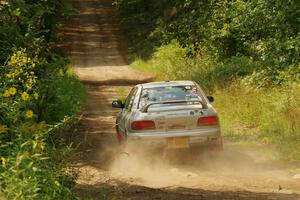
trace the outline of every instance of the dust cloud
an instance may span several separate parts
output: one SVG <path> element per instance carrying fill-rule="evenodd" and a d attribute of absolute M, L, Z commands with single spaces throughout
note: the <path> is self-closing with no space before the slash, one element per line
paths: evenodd
<path fill-rule="evenodd" d="M 151 148 L 142 146 L 130 146 L 116 153 L 116 158 L 110 169 L 112 177 L 128 182 L 154 188 L 177 187 L 197 188 L 227 190 L 248 190 L 270 192 L 292 193 L 300 191 L 300 180 L 294 180 L 293 184 L 291 181 L 294 173 L 290 173 L 291 166 L 278 162 L 270 157 L 267 150 L 259 151 L 254 147 L 244 147 L 228 144 L 223 152 L 212 152 L 201 149 L 191 150 L 181 150 L 171 151 L 160 149 L 153 151 Z"/>

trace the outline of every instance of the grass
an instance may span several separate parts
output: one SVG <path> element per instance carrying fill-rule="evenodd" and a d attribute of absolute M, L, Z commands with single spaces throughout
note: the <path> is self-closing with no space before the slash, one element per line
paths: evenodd
<path fill-rule="evenodd" d="M 290 88 L 291 91 L 283 89 L 255 90 L 235 85 L 233 85 L 227 88 L 220 89 L 215 92 L 216 101 L 214 105 L 218 111 L 221 121 L 223 135 L 226 137 L 237 140 L 243 140 L 254 141 L 266 144 L 275 144 L 278 149 L 282 152 L 282 159 L 293 161 L 300 161 L 300 150 L 299 146 L 300 142 L 300 104 L 300 94 L 298 88 Z"/>
<path fill-rule="evenodd" d="M 53 122 L 63 120 L 65 116 L 69 115 L 73 115 L 82 108 L 81 106 L 85 100 L 85 91 L 84 87 L 80 82 L 75 76 L 73 71 L 71 67 L 69 67 L 66 73 L 59 75 L 55 80 L 51 81 L 47 84 L 48 90 L 49 91 L 48 96 L 49 101 L 46 104 L 44 109 L 45 121 L 49 122 Z"/>
<path fill-rule="evenodd" d="M 217 63 L 209 58 L 191 58 L 186 56 L 186 50 L 180 47 L 175 40 L 169 44 L 158 48 L 151 58 L 147 60 L 136 58 L 131 64 L 134 68 L 155 74 L 158 80 L 176 80 L 189 79 L 194 80 L 200 84 L 207 92 L 214 95 L 216 100 L 214 104 L 220 116 L 223 135 L 230 140 L 241 141 L 247 141 L 265 144 L 274 145 L 280 150 L 283 159 L 291 161 L 300 161 L 300 85 L 296 82 L 292 83 L 288 82 L 276 87 L 265 87 L 258 89 L 254 86 L 259 84 L 264 80 L 257 80 L 250 84 L 246 83 L 243 77 L 247 76 L 251 78 L 251 73 L 257 69 L 254 63 L 249 59 L 242 57 L 234 57 L 230 60 L 224 63 Z"/>

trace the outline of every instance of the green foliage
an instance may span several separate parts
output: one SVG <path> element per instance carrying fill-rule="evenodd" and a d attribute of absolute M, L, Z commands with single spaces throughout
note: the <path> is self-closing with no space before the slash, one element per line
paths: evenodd
<path fill-rule="evenodd" d="M 52 42 L 58 39 L 55 36 L 56 29 L 62 24 L 64 18 L 72 13 L 72 9 L 66 0 L 59 0 L 55 1 L 45 0 L 46 1 L 40 0 L 35 1 L 27 0 L 11 0 L 7 1 L 1 1 L 0 8 L 0 62 L 3 63 L 13 52 L 14 48 L 26 48 L 30 52 L 40 51 L 42 53 L 46 54 L 48 46 L 53 45 Z"/>
<path fill-rule="evenodd" d="M 60 199 L 67 196 L 72 197 L 73 195 L 69 189 L 73 182 L 72 177 L 66 174 L 63 154 L 61 157 L 62 152 L 68 151 L 65 145 L 62 134 L 57 135 L 58 131 L 72 122 L 67 116 L 72 116 L 78 111 L 83 100 L 83 88 L 75 78 L 69 75 L 52 72 L 51 76 L 56 76 L 56 81 L 51 80 L 55 88 L 41 87 L 45 82 L 40 72 L 44 70 L 37 56 L 33 58 L 28 57 L 25 50 L 15 52 L 6 65 L 0 66 L 1 73 L 0 78 L 1 82 L 0 97 L 0 139 L 1 143 L 0 154 L 2 164 L 0 170 L 0 186 L 8 199 Z M 51 94 L 55 98 L 48 98 Z M 39 116 L 42 112 L 43 116 Z"/>
<path fill-rule="evenodd" d="M 231 84 L 231 81 L 236 79 L 239 77 L 247 75 L 253 71 L 257 68 L 257 64 L 247 57 L 243 56 L 237 57 L 239 56 L 235 56 L 225 60 L 221 64 L 221 62 L 216 63 L 216 61 L 212 61 L 212 59 L 200 59 L 199 65 L 198 69 L 192 77 L 192 78 L 196 80 L 207 90 L 213 91 L 214 88 L 219 87 L 223 87 Z"/>
<path fill-rule="evenodd" d="M 60 74 L 52 79 L 49 78 L 44 81 L 43 84 L 47 88 L 44 88 L 47 92 L 43 100 L 40 105 L 40 111 L 41 119 L 45 120 L 46 122 L 51 123 L 63 120 L 66 115 L 72 115 L 81 109 L 82 102 L 83 102 L 85 97 L 84 88 L 80 82 L 73 74 L 73 72 L 69 73 Z"/>
<path fill-rule="evenodd" d="M 241 82 L 245 85 L 250 86 L 256 88 L 263 88 L 272 87 L 274 84 L 278 86 L 284 86 L 287 84 L 296 83 L 300 81 L 300 65 L 299 63 L 297 68 L 297 66 L 288 67 L 284 70 L 278 70 L 274 71 L 264 70 L 265 69 L 254 71 L 241 79 Z"/>
<path fill-rule="evenodd" d="M 1 184 L 2 190 L 8 199 L 60 199 L 64 198 L 71 199 L 73 195 L 69 188 L 71 188 L 73 184 L 73 175 L 71 176 L 67 175 L 65 171 L 65 164 L 52 155 L 55 153 L 50 144 L 49 146 L 44 138 L 52 137 L 44 123 L 35 123 L 32 122 L 24 124 L 21 128 L 23 130 L 18 130 L 19 137 L 13 141 L 15 143 L 7 144 L 7 148 L 1 149 L 5 151 L 2 155 L 2 164 L 0 178 L 1 176 Z M 58 150 L 57 149 L 56 154 L 61 154 L 62 148 Z"/>
<path fill-rule="evenodd" d="M 12 0 L 0 2 L 0 131 L 0 196 L 4 196 L 8 199 L 71 199 L 76 197 L 70 190 L 74 183 L 74 173 L 68 167 L 65 161 L 73 149 L 65 144 L 65 130 L 74 123 L 74 114 L 79 111 L 84 98 L 84 91 L 78 80 L 68 72 L 68 58 L 59 50 L 54 47 L 57 41 L 56 30 L 61 24 L 66 16 L 70 14 L 72 8 L 64 1 L 42 1 Z"/>
<path fill-rule="evenodd" d="M 152 1 L 136 0 L 132 1 L 128 0 L 116 0 L 115 4 L 119 12 L 120 17 L 120 21 L 123 26 L 123 28 L 129 38 L 130 44 L 130 50 L 134 53 L 145 58 L 151 54 L 153 50 L 161 44 L 161 41 L 156 38 L 164 35 L 160 34 L 161 27 L 158 25 L 160 16 L 164 8 L 161 6 L 164 4 L 168 4 L 164 1 Z"/>
<path fill-rule="evenodd" d="M 248 1 L 242 0 L 227 1 L 219 0 L 202 0 L 198 1 L 190 0 L 183 0 L 161 1 L 151 0 L 146 2 L 141 0 L 116 0 L 116 4 L 119 11 L 121 22 L 129 39 L 129 44 L 135 56 L 142 59 L 149 59 L 154 51 L 162 45 L 168 44 L 175 39 L 185 49 L 187 56 L 208 60 L 229 73 L 231 78 L 247 75 L 260 68 L 266 78 L 270 80 L 268 84 L 281 84 L 282 81 L 280 76 L 281 72 L 294 67 L 298 68 L 300 61 L 300 3 L 296 0 L 287 1 L 271 0 L 252 0 Z M 237 64 L 239 59 L 243 62 L 248 66 L 242 66 L 243 63 Z M 215 73 L 214 70 L 209 69 L 208 73 Z M 235 67 L 242 67 L 241 71 Z M 230 82 L 230 77 L 225 79 Z M 233 69 L 234 74 L 230 74 Z M 231 69 L 224 69 L 228 67 Z"/>
<path fill-rule="evenodd" d="M 232 57 L 226 60 L 222 64 L 221 62 L 217 62 L 213 59 L 209 57 L 203 57 L 199 56 L 195 57 L 191 57 L 187 55 L 189 51 L 188 48 L 184 48 L 180 47 L 179 43 L 174 40 L 170 43 L 162 46 L 156 49 L 152 56 L 152 58 L 147 61 L 140 59 L 135 60 L 132 64 L 136 68 L 150 72 L 155 73 L 159 80 L 190 79 L 194 80 L 200 83 L 202 87 L 208 90 L 212 91 L 215 87 L 219 87 L 223 86 L 227 84 L 232 80 L 237 78 L 243 76 L 250 74 L 257 68 L 257 63 L 247 57 Z"/>
<path fill-rule="evenodd" d="M 190 66 L 194 64 L 192 59 L 189 59 L 186 55 L 186 49 L 180 48 L 178 43 L 174 39 L 170 44 L 159 47 L 154 53 L 152 59 L 147 62 L 140 59 L 134 62 L 132 66 L 145 70 L 145 67 L 148 72 L 155 72 L 159 79 L 163 80 L 170 79 L 184 79 L 191 76 L 193 73 L 194 68 Z"/>

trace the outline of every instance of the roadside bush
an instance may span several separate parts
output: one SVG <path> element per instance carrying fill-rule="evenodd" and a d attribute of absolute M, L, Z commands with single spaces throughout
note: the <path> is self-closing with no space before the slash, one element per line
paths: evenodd
<path fill-rule="evenodd" d="M 170 79 L 184 79 L 191 76 L 196 66 L 194 66 L 193 60 L 186 56 L 186 49 L 180 47 L 178 43 L 174 40 L 170 44 L 162 46 L 155 51 L 152 57 L 152 59 L 148 62 L 140 59 L 135 61 L 132 65 L 136 67 L 146 71 L 155 73 L 158 77 L 158 78 L 163 80 Z"/>
<path fill-rule="evenodd" d="M 84 101 L 85 95 L 83 85 L 79 81 L 74 75 L 71 69 L 69 72 L 62 74 L 57 75 L 54 79 L 47 78 L 42 84 L 47 87 L 40 86 L 47 92 L 43 100 L 40 105 L 41 119 L 46 121 L 48 123 L 52 123 L 57 122 L 63 120 L 67 116 L 75 115 L 74 114 L 81 109 L 82 102 Z"/>
<path fill-rule="evenodd" d="M 73 10 L 68 0 L 55 0 L 51 1 L 47 0 L 38 0 L 34 1 L 28 0 L 5 0 L 0 2 L 0 63 L 4 63 L 7 59 L 13 53 L 15 49 L 26 48 L 28 53 L 40 51 L 46 60 L 48 56 L 50 56 L 48 47 L 53 46 L 58 40 L 56 33 L 57 28 L 61 26 L 66 17 L 73 13 Z M 50 50 L 54 52 L 54 49 Z"/>
<path fill-rule="evenodd" d="M 26 50 L 23 49 L 14 53 L 9 60 L 6 65 L 0 66 L 1 75 L 0 76 L 0 138 L 1 144 L 0 153 L 1 157 L 0 180 L 0 186 L 8 199 L 61 199 L 65 197 L 73 197 L 70 189 L 73 183 L 72 176 L 67 175 L 64 163 L 61 159 L 55 160 L 65 148 L 63 141 L 63 134 L 58 138 L 54 137 L 56 131 L 68 125 L 72 120 L 67 118 L 67 116 L 73 116 L 80 108 L 83 94 L 82 87 L 73 87 L 74 83 L 80 86 L 78 81 L 73 77 L 61 79 L 59 83 L 64 85 L 65 88 L 57 87 L 57 90 L 52 90 L 52 94 L 54 93 L 63 100 L 68 101 L 61 104 L 56 98 L 46 100 L 50 104 L 44 109 L 39 109 L 39 106 L 44 104 L 47 97 L 43 92 L 47 91 L 39 85 L 44 82 L 40 72 L 43 71 L 41 62 L 37 56 L 31 57 L 27 56 Z M 62 89 L 68 89 L 70 93 L 73 92 L 72 101 L 69 101 L 68 93 L 56 92 Z M 52 113 L 46 113 L 48 108 L 52 108 L 54 112 L 62 109 L 59 113 L 49 117 Z M 50 118 L 49 122 L 42 120 L 39 114 L 41 110 L 46 114 L 45 119 Z M 53 73 L 58 79 L 67 75 L 62 75 Z M 67 103 L 71 104 L 65 109 L 62 107 Z M 58 104 L 54 110 L 54 104 Z"/>
<path fill-rule="evenodd" d="M 233 56 L 222 63 L 215 61 L 211 59 L 203 59 L 198 62 L 198 66 L 194 73 L 191 77 L 202 85 L 205 89 L 209 91 L 213 91 L 217 87 L 223 87 L 227 85 L 230 85 L 232 81 L 239 78 L 239 77 L 243 77 L 253 72 L 257 67 L 258 69 L 258 64 L 251 59 L 247 57 L 243 56 L 239 57 L 237 56 Z"/>
<path fill-rule="evenodd" d="M 0 199 L 75 199 L 75 195 L 71 192 L 74 182 L 75 175 L 72 170 L 66 163 L 72 148 L 66 144 L 66 129 L 74 124 L 74 116 L 80 109 L 84 99 L 84 91 L 78 80 L 68 71 L 69 59 L 55 47 L 57 42 L 56 31 L 63 21 L 70 13 L 71 9 L 67 1 L 42 1 L 13 0 L 11 1 L 0 1 Z"/>
<path fill-rule="evenodd" d="M 191 79 L 200 83 L 205 90 L 213 91 L 214 88 L 224 86 L 230 84 L 232 80 L 234 80 L 239 77 L 243 77 L 251 74 L 255 70 L 259 68 L 257 63 L 247 57 L 243 56 L 240 57 L 236 56 L 230 58 L 221 63 L 208 56 L 202 56 L 198 55 L 192 56 L 188 56 L 189 49 L 185 48 L 182 48 L 176 40 L 174 40 L 170 43 L 162 46 L 156 49 L 151 58 L 147 61 L 140 59 L 135 60 L 132 64 L 136 68 L 156 74 L 158 80 Z"/>

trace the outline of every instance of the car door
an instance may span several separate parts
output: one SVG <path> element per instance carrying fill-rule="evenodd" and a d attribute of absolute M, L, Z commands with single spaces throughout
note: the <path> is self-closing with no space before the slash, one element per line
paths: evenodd
<path fill-rule="evenodd" d="M 138 88 L 136 87 L 134 87 L 130 92 L 125 101 L 123 110 L 120 112 L 122 112 L 120 116 L 119 127 L 120 131 L 123 131 L 121 132 L 126 133 L 126 124 L 128 121 L 128 120 L 130 117 L 133 104 Z"/>

